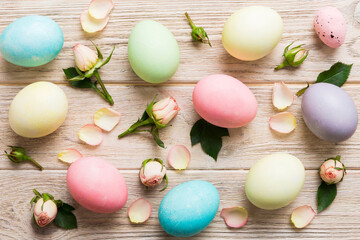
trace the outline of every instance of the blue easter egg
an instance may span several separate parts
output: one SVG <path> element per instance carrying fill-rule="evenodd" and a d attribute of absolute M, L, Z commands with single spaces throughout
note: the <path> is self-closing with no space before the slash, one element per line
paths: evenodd
<path fill-rule="evenodd" d="M 2 55 L 7 61 L 16 65 L 27 67 L 36 67 L 47 63 L 53 60 L 58 54 L 62 48 L 64 41 L 62 30 L 56 22 L 49 18 L 44 16 L 33 15 L 31 16 L 27 16 L 16 20 L 7 26 L 0 36 L 0 51 Z"/>
<path fill-rule="evenodd" d="M 216 215 L 219 206 L 220 200 L 219 194 L 216 188 L 208 182 L 199 180 L 186 182 L 179 185 L 166 194 L 161 203 L 159 209 L 159 220 L 162 227 L 167 233 L 176 237 L 189 237 L 198 234 L 208 226 Z"/>

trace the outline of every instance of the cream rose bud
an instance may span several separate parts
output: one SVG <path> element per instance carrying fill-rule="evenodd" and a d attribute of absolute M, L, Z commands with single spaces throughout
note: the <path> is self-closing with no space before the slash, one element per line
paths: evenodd
<path fill-rule="evenodd" d="M 74 48 L 73 47 L 73 51 L 75 59 L 76 66 L 82 71 L 87 71 L 94 67 L 98 60 L 98 56 L 94 51 L 87 47 L 81 44 L 76 44 Z"/>
<path fill-rule="evenodd" d="M 320 176 L 323 181 L 328 184 L 335 184 L 342 181 L 345 174 L 345 167 L 341 161 L 334 159 L 329 159 L 324 162 L 321 166 L 319 170 Z"/>
<path fill-rule="evenodd" d="M 168 123 L 176 116 L 180 109 L 176 101 L 173 97 L 169 97 L 164 99 L 163 99 L 153 105 L 152 111 L 155 118 L 157 120 L 162 124 L 165 125 Z"/>
<path fill-rule="evenodd" d="M 161 183 L 163 179 L 165 176 L 167 170 L 166 170 L 165 166 L 158 161 L 154 160 L 149 161 L 145 163 L 145 168 L 141 166 L 140 173 L 140 179 L 143 184 L 148 187 L 153 187 Z"/>
<path fill-rule="evenodd" d="M 36 222 L 38 226 L 43 227 L 47 225 L 52 222 L 55 218 L 57 214 L 57 207 L 53 200 L 47 200 L 43 205 L 43 198 L 40 198 L 36 203 L 34 209 L 34 217 Z"/>

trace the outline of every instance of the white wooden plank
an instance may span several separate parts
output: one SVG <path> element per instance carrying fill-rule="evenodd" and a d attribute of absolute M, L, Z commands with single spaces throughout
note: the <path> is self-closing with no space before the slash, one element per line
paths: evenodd
<path fill-rule="evenodd" d="M 110 133 L 105 133 L 105 141 L 98 147 L 91 147 L 80 143 L 77 134 L 79 129 L 84 125 L 92 122 L 93 114 L 99 109 L 109 105 L 93 91 L 75 89 L 71 87 L 62 85 L 69 99 L 69 110 L 68 117 L 64 125 L 53 134 L 39 139 L 27 139 L 17 136 L 9 127 L 7 123 L 9 105 L 11 100 L 21 88 L 21 86 L 0 86 L 0 107 L 1 111 L 0 116 L 0 132 L 0 149 L 5 149 L 7 145 L 19 145 L 27 148 L 30 154 L 48 169 L 65 169 L 66 167 L 56 159 L 59 152 L 69 147 L 78 149 L 86 156 L 100 156 L 110 161 L 120 169 L 137 169 L 143 160 L 152 157 L 160 157 L 166 161 L 168 150 L 156 146 L 150 135 L 144 134 L 133 134 L 118 140 L 117 135 L 124 131 L 140 117 L 147 105 L 156 94 L 160 97 L 174 96 L 177 100 L 181 109 L 178 116 L 171 123 L 171 127 L 161 130 L 160 134 L 167 147 L 177 144 L 183 144 L 191 150 L 192 158 L 190 169 L 249 169 L 255 161 L 268 154 L 281 151 L 289 152 L 300 158 L 308 169 L 317 169 L 324 159 L 340 154 L 348 168 L 358 168 L 360 136 L 359 130 L 349 140 L 339 144 L 334 144 L 319 140 L 308 130 L 302 119 L 300 107 L 300 99 L 296 98 L 295 103 L 288 109 L 295 114 L 298 122 L 297 127 L 293 133 L 284 136 L 280 136 L 272 132 L 268 126 L 268 118 L 276 113 L 271 104 L 272 85 L 264 86 L 250 86 L 257 98 L 259 106 L 258 115 L 252 123 L 244 127 L 230 130 L 231 137 L 224 137 L 224 146 L 220 153 L 217 163 L 203 153 L 200 146 L 191 147 L 189 134 L 192 126 L 199 117 L 193 107 L 191 95 L 194 86 L 164 86 L 160 87 L 126 86 L 109 85 L 109 91 L 113 95 L 115 103 L 114 109 L 120 112 L 121 116 L 120 124 Z M 34 169 L 30 164 L 16 165 L 5 159 L 0 162 L 0 169 Z M 352 85 L 343 88 L 353 97 L 356 102 L 360 102 L 359 87 Z M 299 85 L 292 89 L 297 90 Z"/>
<path fill-rule="evenodd" d="M 14 171 L 0 170 L 0 193 L 8 193 L 6 197 L 2 197 L 0 221 L 0 239 L 7 239 L 141 239 L 176 239 L 164 233 L 159 224 L 157 211 L 162 198 L 168 191 L 178 184 L 190 180 L 200 179 L 209 181 L 217 188 L 220 194 L 221 201 L 218 213 L 213 221 L 206 230 L 191 239 L 325 239 L 360 239 L 360 231 L 358 227 L 360 220 L 358 216 L 360 195 L 358 191 L 353 191 L 360 187 L 359 171 L 349 171 L 342 183 L 338 185 L 338 196 L 330 207 L 316 216 L 313 221 L 307 228 L 300 230 L 295 230 L 289 220 L 290 214 L 294 208 L 305 204 L 310 205 L 316 210 L 316 191 L 320 181 L 317 171 L 311 170 L 307 172 L 304 188 L 296 200 L 288 206 L 278 210 L 269 211 L 256 208 L 247 200 L 244 191 L 244 185 L 247 171 L 239 170 L 207 171 L 193 171 L 189 170 L 179 173 L 173 171 L 169 172 L 169 190 L 160 193 L 156 189 L 146 191 L 139 181 L 137 171 L 122 171 L 127 182 L 129 191 L 129 197 L 125 208 L 113 214 L 98 214 L 87 211 L 73 201 L 67 190 L 64 170 L 39 172 L 35 171 Z M 32 188 L 53 193 L 55 198 L 59 198 L 75 206 L 75 212 L 79 225 L 77 230 L 65 231 L 54 226 L 38 229 L 32 227 L 30 206 L 29 202 L 32 197 Z M 140 197 L 144 197 L 152 203 L 153 209 L 151 218 L 144 225 L 136 225 L 130 224 L 127 215 L 127 208 L 131 202 Z M 236 205 L 244 206 L 249 211 L 249 221 L 242 229 L 228 229 L 219 215 L 222 208 Z"/>
<path fill-rule="evenodd" d="M 103 68 L 102 75 L 104 80 L 116 83 L 144 83 L 132 71 L 127 59 L 127 41 L 132 28 L 139 20 L 150 19 L 158 20 L 170 29 L 179 43 L 181 51 L 181 63 L 177 72 L 169 83 L 193 83 L 210 74 L 223 73 L 231 75 L 249 83 L 285 80 L 289 82 L 311 82 L 316 80 L 317 75 L 337 61 L 342 61 L 349 64 L 356 63 L 360 53 L 358 46 L 358 36 L 359 24 L 353 19 L 353 11 L 357 1 L 352 0 L 340 1 L 296 1 L 292 0 L 278 1 L 229 1 L 202 0 L 196 1 L 189 0 L 181 1 L 146 1 L 142 0 L 130 1 L 115 1 L 116 6 L 111 15 L 111 19 L 105 30 L 99 33 L 90 35 L 83 32 L 79 22 L 79 16 L 87 7 L 89 0 L 79 0 L 75 2 L 71 0 L 30 0 L 24 1 L 2 0 L 0 4 L 0 33 L 11 22 L 20 17 L 32 14 L 41 14 L 52 18 L 57 21 L 64 31 L 65 43 L 63 50 L 54 61 L 42 67 L 32 68 L 25 68 L 12 65 L 0 58 L 0 83 L 18 83 L 31 82 L 35 80 L 48 80 L 56 82 L 63 82 L 64 78 L 61 69 L 74 65 L 71 47 L 80 42 L 91 46 L 90 40 L 95 41 L 105 53 L 109 53 L 112 45 L 116 45 L 116 50 L 110 63 Z M 226 20 L 236 9 L 255 4 L 260 4 L 272 7 L 280 13 L 284 21 L 284 33 L 280 43 L 268 57 L 254 62 L 243 62 L 235 59 L 225 52 L 221 42 L 221 31 Z M 320 42 L 313 29 L 313 19 L 319 7 L 334 5 L 344 12 L 348 26 L 347 36 L 344 46 L 336 50 L 328 48 Z M 274 72 L 273 68 L 282 61 L 282 54 L 284 47 L 295 40 L 304 43 L 311 51 L 309 56 L 301 68 L 297 70 L 283 70 Z M 184 11 L 189 11 L 195 22 L 206 29 L 213 44 L 213 48 L 203 45 L 193 44 L 190 35 L 191 30 L 184 15 Z M 360 70 L 354 67 L 349 81 L 359 83 Z"/>

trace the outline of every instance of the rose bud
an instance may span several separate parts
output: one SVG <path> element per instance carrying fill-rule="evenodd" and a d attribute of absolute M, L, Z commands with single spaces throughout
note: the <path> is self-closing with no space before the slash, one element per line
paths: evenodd
<path fill-rule="evenodd" d="M 302 64 L 307 57 L 309 53 L 309 51 L 303 48 L 302 49 L 303 44 L 300 45 L 290 49 L 291 50 L 288 50 L 289 48 L 294 42 L 293 42 L 285 48 L 283 55 L 285 58 L 284 62 L 275 68 L 275 70 L 278 70 L 284 67 L 289 66 L 296 67 Z"/>
<path fill-rule="evenodd" d="M 76 66 L 82 71 L 87 71 L 93 68 L 97 62 L 98 60 L 98 56 L 94 51 L 87 47 L 81 44 L 76 44 L 74 48 L 73 47 L 73 51 L 75 59 Z"/>
<path fill-rule="evenodd" d="M 176 116 L 180 109 L 176 101 L 173 97 L 169 97 L 164 99 L 163 99 L 153 105 L 152 111 L 153 115 L 157 121 L 161 124 L 165 125 L 168 123 Z"/>
<path fill-rule="evenodd" d="M 331 158 L 325 161 L 321 166 L 319 170 L 319 173 L 321 178 L 325 183 L 329 185 L 331 184 L 335 184 L 342 181 L 346 172 L 346 169 L 344 165 L 340 160 L 340 156 L 335 157 L 337 158 Z"/>
<path fill-rule="evenodd" d="M 47 200 L 44 204 L 43 198 L 40 198 L 36 203 L 34 209 L 34 217 L 35 221 L 39 227 L 43 227 L 47 225 L 52 222 L 55 218 L 57 214 L 57 206 L 53 200 Z"/>
<path fill-rule="evenodd" d="M 168 179 L 166 173 L 166 169 L 164 165 L 162 160 L 156 158 L 154 159 L 148 159 L 144 161 L 143 161 L 139 176 L 142 183 L 143 184 L 148 187 L 154 187 L 162 182 L 165 177 L 166 182 L 166 186 L 160 191 L 162 191 L 166 189 L 168 184 Z"/>

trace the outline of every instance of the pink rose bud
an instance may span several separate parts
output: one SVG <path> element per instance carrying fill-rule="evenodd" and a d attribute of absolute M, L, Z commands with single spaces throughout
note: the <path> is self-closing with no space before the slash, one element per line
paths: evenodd
<path fill-rule="evenodd" d="M 34 209 L 34 217 L 36 222 L 38 226 L 43 227 L 47 225 L 52 222 L 55 218 L 57 214 L 57 205 L 51 200 L 47 200 L 44 204 L 43 202 L 43 198 L 40 198 L 36 203 Z"/>
<path fill-rule="evenodd" d="M 345 167 L 341 161 L 340 163 L 340 156 L 339 156 L 335 159 L 330 159 L 325 161 L 321 166 L 319 170 L 320 176 L 323 181 L 329 185 L 331 184 L 335 184 L 342 181 L 346 171 Z"/>
<path fill-rule="evenodd" d="M 152 108 L 153 115 L 157 121 L 161 124 L 165 125 L 168 123 L 176 116 L 180 109 L 176 101 L 173 97 L 170 97 L 163 99 L 153 105 L 153 110 Z"/>
<path fill-rule="evenodd" d="M 87 71 L 93 68 L 95 64 L 96 64 L 98 60 L 98 56 L 97 55 L 94 51 L 87 47 L 81 44 L 76 44 L 74 48 L 73 47 L 73 51 L 75 59 L 76 66 L 82 71 Z"/>
<path fill-rule="evenodd" d="M 140 170 L 140 179 L 143 184 L 148 187 L 153 187 L 161 183 L 164 178 L 165 178 L 166 172 L 167 171 L 161 160 L 155 159 L 148 159 L 143 162 L 143 165 Z"/>

